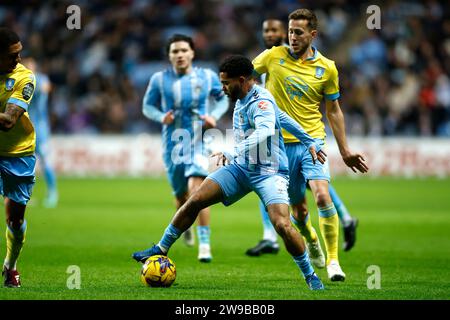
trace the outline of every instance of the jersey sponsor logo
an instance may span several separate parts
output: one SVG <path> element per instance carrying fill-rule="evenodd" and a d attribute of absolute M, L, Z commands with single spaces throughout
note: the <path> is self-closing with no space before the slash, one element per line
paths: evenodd
<path fill-rule="evenodd" d="M 267 110 L 268 106 L 269 108 L 269 104 L 268 102 L 263 100 L 264 101 L 260 101 L 257 106 L 258 106 L 259 109 L 263 110 Z"/>
<path fill-rule="evenodd" d="M 297 97 L 298 97 L 299 101 L 303 95 L 307 92 L 309 87 L 306 82 L 299 77 L 295 76 L 292 76 L 285 78 L 284 83 L 286 92 L 289 96 L 290 99 L 293 100 Z"/>
<path fill-rule="evenodd" d="M 320 79 L 321 79 L 325 71 L 326 70 L 322 67 L 316 67 L 315 74 L 315 78 Z"/>
<path fill-rule="evenodd" d="M 11 78 L 8 78 L 5 83 L 5 90 L 7 91 L 11 91 L 13 88 L 15 83 L 15 79 Z"/>
<path fill-rule="evenodd" d="M 27 83 L 24 87 L 22 91 L 22 96 L 25 101 L 29 100 L 33 94 L 34 90 L 34 85 L 31 83 Z"/>

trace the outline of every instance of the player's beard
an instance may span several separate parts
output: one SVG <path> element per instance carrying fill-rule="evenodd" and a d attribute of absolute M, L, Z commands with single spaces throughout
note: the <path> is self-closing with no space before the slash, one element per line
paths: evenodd
<path fill-rule="evenodd" d="M 240 98 L 239 97 L 241 93 L 241 89 L 242 89 L 240 85 L 235 85 L 237 86 L 230 87 L 229 92 L 229 96 L 233 102 L 234 101 L 235 101 Z"/>
<path fill-rule="evenodd" d="M 283 39 L 281 38 L 277 38 L 274 42 L 273 40 L 271 44 L 270 42 L 265 42 L 265 45 L 267 49 L 271 49 L 274 46 L 281 46 L 283 43 Z"/>

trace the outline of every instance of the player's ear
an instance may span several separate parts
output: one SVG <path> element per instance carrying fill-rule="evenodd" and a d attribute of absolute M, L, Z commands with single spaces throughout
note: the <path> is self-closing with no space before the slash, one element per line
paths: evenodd
<path fill-rule="evenodd" d="M 313 39 L 315 39 L 317 35 L 317 30 L 312 30 L 311 33 Z"/>

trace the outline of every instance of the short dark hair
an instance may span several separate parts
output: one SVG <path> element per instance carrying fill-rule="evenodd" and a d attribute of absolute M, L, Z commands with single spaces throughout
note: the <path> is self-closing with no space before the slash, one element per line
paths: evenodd
<path fill-rule="evenodd" d="M 166 51 L 167 55 L 169 53 L 171 44 L 175 42 L 183 41 L 187 42 L 192 50 L 195 51 L 195 48 L 193 39 L 191 37 L 181 34 L 175 34 L 169 38 L 167 43 L 166 46 Z"/>
<path fill-rule="evenodd" d="M 317 30 L 318 25 L 318 21 L 317 17 L 314 12 L 308 9 L 307 9 L 301 8 L 303 9 L 298 9 L 290 13 L 288 17 L 289 20 L 307 20 L 308 22 L 308 26 L 310 30 Z"/>
<path fill-rule="evenodd" d="M 227 76 L 231 78 L 242 76 L 248 77 L 252 75 L 254 69 L 251 61 L 247 57 L 240 55 L 231 55 L 223 60 L 219 67 L 219 72 L 227 73 Z"/>
<path fill-rule="evenodd" d="M 20 42 L 20 39 L 18 35 L 12 30 L 8 28 L 4 27 L 0 27 L 0 52 L 5 52 L 10 46 Z"/>

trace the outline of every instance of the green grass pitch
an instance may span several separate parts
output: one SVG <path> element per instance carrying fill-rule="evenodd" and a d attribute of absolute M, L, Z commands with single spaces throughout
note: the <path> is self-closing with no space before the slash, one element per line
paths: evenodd
<path fill-rule="evenodd" d="M 351 213 L 360 219 L 356 246 L 349 252 L 340 252 L 341 264 L 348 277 L 344 283 L 330 283 L 324 269 L 316 270 L 326 286 L 325 292 L 312 292 L 308 290 L 295 264 L 283 248 L 278 255 L 267 255 L 257 258 L 246 257 L 244 253 L 247 248 L 254 245 L 263 235 L 256 195 L 252 194 L 227 209 L 220 203 L 212 207 L 212 240 L 213 263 L 203 265 L 197 261 L 197 248 L 187 248 L 181 238 L 168 253 L 177 266 L 177 280 L 171 288 L 146 288 L 139 282 L 140 265 L 131 259 L 131 253 L 147 247 L 158 240 L 174 212 L 171 191 L 166 179 L 82 179 L 60 178 L 59 183 L 61 197 L 59 208 L 47 210 L 40 206 L 45 190 L 43 179 L 38 179 L 32 202 L 27 211 L 28 229 L 27 240 L 18 265 L 22 275 L 22 289 L 0 288 L 0 299 L 162 299 L 175 300 L 198 299 L 275 299 L 279 300 L 300 299 L 448 299 L 450 295 L 449 259 L 450 255 L 450 179 L 358 179 L 336 178 L 334 184 Z M 68 278 L 67 267 L 77 265 L 81 272 L 81 290 L 67 289 Z M 373 274 L 366 272 L 371 265 L 379 266 L 381 273 L 381 288 L 369 290 L 367 286 L 368 278 Z M 317 213 L 308 194 L 313 224 L 318 231 Z M 0 242 L 1 256 L 5 255 L 5 240 L 2 235 Z"/>

